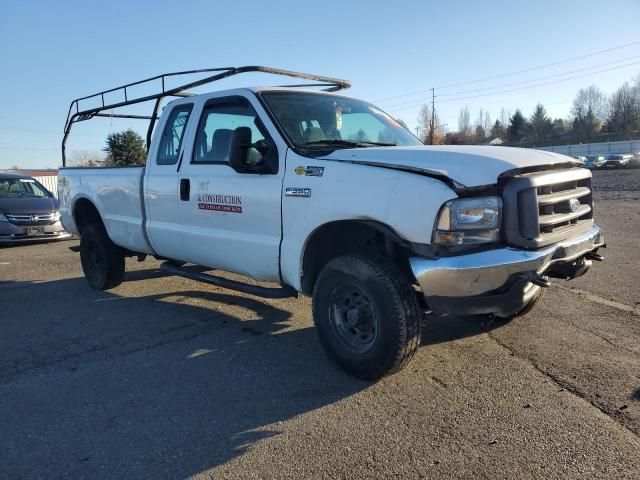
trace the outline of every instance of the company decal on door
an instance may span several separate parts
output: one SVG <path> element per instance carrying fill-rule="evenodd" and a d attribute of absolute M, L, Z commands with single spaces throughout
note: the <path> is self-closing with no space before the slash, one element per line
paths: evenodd
<path fill-rule="evenodd" d="M 198 209 L 212 211 L 232 213 L 243 213 L 241 196 L 221 194 L 198 194 Z"/>

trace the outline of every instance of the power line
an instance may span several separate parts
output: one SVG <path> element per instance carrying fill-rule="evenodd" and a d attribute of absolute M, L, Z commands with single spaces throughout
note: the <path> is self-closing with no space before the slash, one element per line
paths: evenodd
<path fill-rule="evenodd" d="M 604 73 L 640 64 L 640 62 L 632 62 L 632 63 L 588 73 L 589 74 L 578 75 L 562 79 L 517 88 L 513 89 L 504 90 L 497 92 L 482 94 L 466 97 L 460 97 L 442 100 L 441 103 L 444 102 L 454 101 L 463 99 L 472 98 L 483 96 L 487 96 L 532 88 L 559 83 L 570 80 L 582 78 L 601 73 Z"/>
<path fill-rule="evenodd" d="M 590 53 L 580 56 L 534 67 L 499 75 L 492 76 L 481 79 L 465 82 L 434 87 L 440 89 L 470 84 L 498 78 L 501 78 L 527 72 L 558 65 L 590 57 L 631 46 L 640 44 L 640 40 L 623 45 Z"/>
<path fill-rule="evenodd" d="M 33 150 L 44 151 L 58 151 L 61 149 L 57 148 L 33 147 L 8 147 L 0 146 L 0 150 L 25 150 L 29 151 Z"/>
<path fill-rule="evenodd" d="M 562 64 L 590 57 L 640 44 L 640 41 L 637 41 L 621 45 L 575 57 L 570 58 L 538 66 L 512 72 L 486 77 L 479 79 L 456 83 L 432 87 L 438 89 L 442 89 L 471 84 L 499 78 L 502 78 L 532 71 Z M 382 98 L 375 101 L 378 102 L 415 95 L 428 92 L 432 88 L 428 88 L 410 93 L 389 97 Z"/>
<path fill-rule="evenodd" d="M 618 63 L 635 59 L 640 58 L 640 55 L 636 55 L 622 59 L 582 68 L 543 77 L 539 77 L 534 79 L 508 83 L 494 86 L 455 92 L 440 94 L 436 97 L 442 97 L 462 95 L 470 93 L 480 92 L 490 90 L 535 82 L 552 78 L 562 77 L 574 73 L 591 70 Z M 423 97 L 425 98 L 412 100 L 393 105 L 394 106 L 401 106 L 415 103 L 417 101 L 426 101 L 429 97 Z M 386 107 L 391 108 L 392 106 Z"/>
<path fill-rule="evenodd" d="M 517 91 L 554 84 L 598 74 L 620 69 L 640 64 L 640 62 L 634 62 L 628 64 L 598 71 L 557 80 L 549 82 L 546 82 L 528 86 L 494 92 L 468 96 L 446 99 L 440 101 L 440 103 L 456 101 L 481 97 L 497 95 Z M 416 103 L 399 108 L 389 107 L 385 107 L 392 111 L 398 111 L 414 107 L 419 105 L 424 102 L 421 101 Z"/>

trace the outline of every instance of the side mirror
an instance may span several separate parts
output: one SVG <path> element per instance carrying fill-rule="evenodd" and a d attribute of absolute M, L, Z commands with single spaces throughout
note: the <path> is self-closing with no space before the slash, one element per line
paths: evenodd
<path fill-rule="evenodd" d="M 251 129 L 248 127 L 239 127 L 234 130 L 230 141 L 229 158 L 229 163 L 231 167 L 238 171 L 245 171 L 248 165 L 247 162 L 249 150 L 252 146 L 251 139 Z"/>

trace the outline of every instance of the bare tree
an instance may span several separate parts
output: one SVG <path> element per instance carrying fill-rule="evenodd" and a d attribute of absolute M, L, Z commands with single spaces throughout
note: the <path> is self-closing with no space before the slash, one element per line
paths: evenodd
<path fill-rule="evenodd" d="M 433 145 L 442 145 L 444 142 L 444 136 L 445 134 L 443 125 L 440 124 L 440 120 L 438 117 L 438 111 L 434 112 L 433 117 L 431 115 L 431 110 L 428 105 L 422 105 L 418 114 L 418 137 L 423 143 L 427 144 L 431 143 L 431 123 L 433 119 Z"/>
<path fill-rule="evenodd" d="M 425 143 L 428 143 L 431 121 L 431 115 L 430 110 L 428 105 L 424 104 L 420 107 L 418 115 L 417 122 L 418 129 L 417 134 L 418 138 Z"/>
<path fill-rule="evenodd" d="M 104 154 L 98 151 L 86 150 L 74 150 L 70 156 L 70 165 L 78 167 L 96 167 L 102 165 L 106 159 Z"/>
<path fill-rule="evenodd" d="M 504 106 L 501 110 L 500 115 L 500 124 L 504 125 L 503 126 L 508 124 L 511 115 L 510 112 L 505 112 Z"/>
<path fill-rule="evenodd" d="M 484 143 L 485 139 L 489 136 L 491 127 L 491 119 L 488 111 L 481 108 L 479 112 L 478 117 L 475 124 L 474 133 L 474 143 Z"/>
<path fill-rule="evenodd" d="M 573 102 L 572 113 L 576 119 L 581 119 L 590 115 L 594 117 L 600 123 L 604 122 L 607 115 L 607 101 L 605 95 L 595 84 L 584 89 L 579 90 Z"/>
<path fill-rule="evenodd" d="M 408 130 L 409 130 L 409 128 L 405 121 L 401 119 L 395 118 L 396 122 L 402 126 L 404 128 Z"/>
<path fill-rule="evenodd" d="M 614 133 L 619 132 L 630 138 L 633 131 L 640 130 L 640 88 L 630 86 L 627 82 L 611 96 L 610 103 L 610 114 L 607 127 L 608 131 Z"/>
<path fill-rule="evenodd" d="M 470 119 L 470 115 L 468 106 L 461 109 L 458 119 L 458 131 L 461 135 L 466 136 L 470 136 L 472 131 Z"/>
<path fill-rule="evenodd" d="M 483 128 L 486 133 L 487 137 L 489 134 L 489 132 L 492 124 L 491 119 L 491 117 L 488 111 L 485 111 L 483 122 Z"/>
<path fill-rule="evenodd" d="M 432 115 L 429 106 L 425 104 L 420 108 L 417 121 L 418 125 L 418 136 L 423 143 L 430 144 L 431 139 L 432 119 L 433 121 L 433 144 L 443 144 L 444 142 L 445 133 L 438 117 L 437 111 Z"/>

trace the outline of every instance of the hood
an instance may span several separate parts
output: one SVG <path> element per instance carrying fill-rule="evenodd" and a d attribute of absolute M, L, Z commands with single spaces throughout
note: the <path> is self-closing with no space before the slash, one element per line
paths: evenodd
<path fill-rule="evenodd" d="M 44 214 L 54 212 L 58 207 L 58 203 L 56 199 L 52 197 L 0 197 L 0 212 L 8 214 Z"/>
<path fill-rule="evenodd" d="M 328 160 L 345 161 L 353 163 L 370 165 L 429 174 L 436 176 L 444 176 L 465 187 L 474 187 L 495 184 L 500 175 L 508 171 L 532 167 L 566 164 L 581 165 L 574 158 L 551 152 L 530 149 L 496 146 L 447 146 L 382 147 L 347 149 L 336 150 L 323 158 Z"/>

